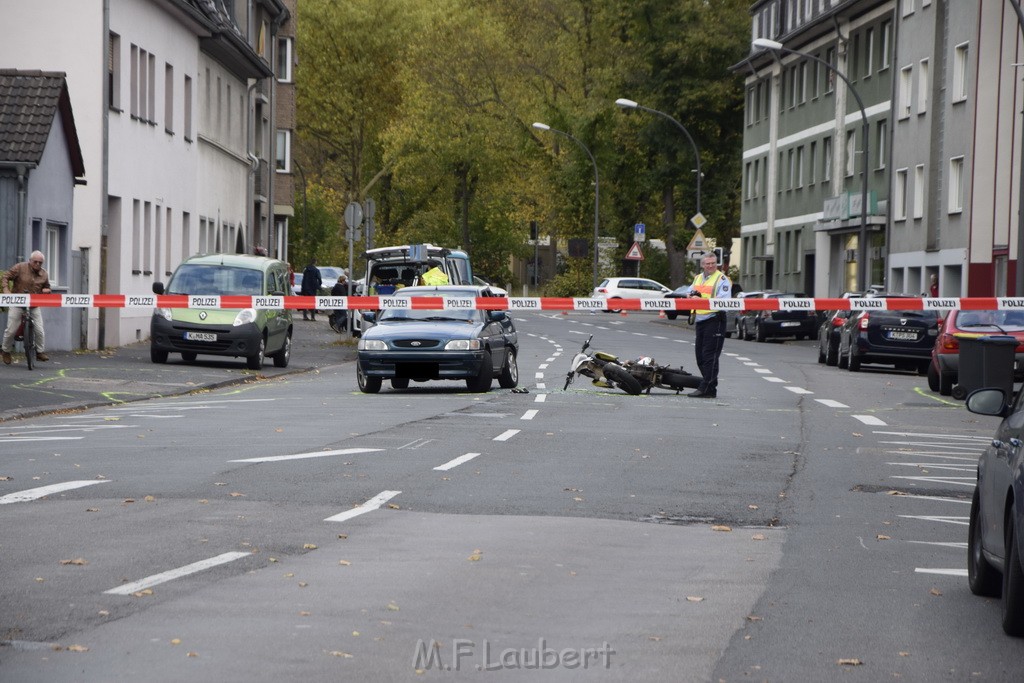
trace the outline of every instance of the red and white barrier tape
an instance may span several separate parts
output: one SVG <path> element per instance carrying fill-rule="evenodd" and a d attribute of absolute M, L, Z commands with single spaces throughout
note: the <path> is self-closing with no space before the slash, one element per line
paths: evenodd
<path fill-rule="evenodd" d="M 561 298 L 519 297 L 449 297 L 354 296 L 350 297 L 158 295 L 29 294 L 0 294 L 0 307 L 81 308 L 140 308 L 267 309 L 378 310 L 383 309 L 553 311 L 604 311 L 611 305 L 615 310 L 634 311 L 687 311 L 697 309 L 748 311 L 765 310 L 931 310 L 989 310 L 993 309 L 1024 310 L 1024 298 L 1009 297 L 937 298 L 757 298 L 701 299 L 679 298 L 636 299 Z"/>

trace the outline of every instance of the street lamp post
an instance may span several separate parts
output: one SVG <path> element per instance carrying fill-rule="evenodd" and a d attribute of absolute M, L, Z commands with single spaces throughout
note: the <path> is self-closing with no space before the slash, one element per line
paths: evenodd
<path fill-rule="evenodd" d="M 569 133 L 553 128 L 546 124 L 538 122 L 534 122 L 531 127 L 539 130 L 548 131 L 559 134 L 568 138 L 578 145 L 588 156 L 593 166 L 595 178 L 594 228 L 593 243 L 593 287 L 596 288 L 598 284 L 598 276 L 599 254 L 598 250 L 599 228 L 599 181 L 598 168 L 595 160 L 589 149 L 581 142 Z"/>
<path fill-rule="evenodd" d="M 853 95 L 861 112 L 862 122 L 863 152 L 860 222 L 858 241 L 858 289 L 862 292 L 867 291 L 867 221 L 868 199 L 869 159 L 869 145 L 870 131 L 868 119 L 862 99 L 847 77 L 830 63 L 813 55 L 788 48 L 778 41 L 762 38 L 757 38 L 752 43 L 753 47 L 801 56 L 812 60 L 823 65 L 843 80 L 849 90 Z"/>
<path fill-rule="evenodd" d="M 678 120 L 666 113 L 658 110 L 641 105 L 634 101 L 623 98 L 615 100 L 615 104 L 625 109 L 637 109 L 649 112 L 663 117 L 669 120 L 673 123 L 683 132 L 693 149 L 696 162 L 696 210 L 697 214 L 701 214 L 701 182 L 702 176 L 700 164 L 700 156 L 698 148 L 693 138 L 688 131 Z"/>

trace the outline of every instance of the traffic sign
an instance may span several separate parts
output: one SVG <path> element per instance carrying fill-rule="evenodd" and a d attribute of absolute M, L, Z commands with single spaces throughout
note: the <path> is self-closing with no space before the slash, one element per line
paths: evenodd
<path fill-rule="evenodd" d="M 634 240 L 637 242 L 644 242 L 646 238 L 645 233 L 645 224 L 639 222 L 634 225 Z"/>
<path fill-rule="evenodd" d="M 346 207 L 344 215 L 345 223 L 348 228 L 353 228 L 362 224 L 363 216 L 363 207 L 357 202 L 350 202 Z"/>
<path fill-rule="evenodd" d="M 699 227 L 695 232 L 693 237 L 687 247 L 687 251 L 704 250 L 707 248 L 706 239 L 701 229 Z"/>
<path fill-rule="evenodd" d="M 638 242 L 634 242 L 631 247 L 626 254 L 624 258 L 628 260 L 636 260 L 640 261 L 645 260 L 641 250 Z"/>
<path fill-rule="evenodd" d="M 708 222 L 706 218 L 700 211 L 690 218 L 691 223 L 699 230 Z"/>

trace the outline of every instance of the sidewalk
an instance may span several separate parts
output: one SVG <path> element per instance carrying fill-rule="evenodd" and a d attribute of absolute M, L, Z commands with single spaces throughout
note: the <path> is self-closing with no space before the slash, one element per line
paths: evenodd
<path fill-rule="evenodd" d="M 272 377 L 296 373 L 354 360 L 356 356 L 355 340 L 348 335 L 333 332 L 325 314 L 313 322 L 295 319 L 291 359 L 288 368 L 277 368 L 269 358 L 260 372 L 247 370 L 244 359 L 200 355 L 195 363 L 185 363 L 178 354 L 172 354 L 166 365 L 151 363 L 149 341 L 98 351 L 46 351 L 51 360 L 37 363 L 32 371 L 28 371 L 23 354 L 15 354 L 11 366 L 0 364 L 0 422 L 47 413 L 189 393 L 193 391 L 246 382 L 257 376 Z"/>

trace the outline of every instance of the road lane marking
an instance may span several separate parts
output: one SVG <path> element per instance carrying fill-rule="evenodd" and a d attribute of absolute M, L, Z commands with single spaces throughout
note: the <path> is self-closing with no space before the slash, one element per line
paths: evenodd
<path fill-rule="evenodd" d="M 433 468 L 434 470 L 441 471 L 446 471 L 452 469 L 457 466 L 473 459 L 480 455 L 480 453 L 475 453 L 471 452 L 453 459 L 442 465 Z"/>
<path fill-rule="evenodd" d="M 496 441 L 506 441 L 521 431 L 517 429 L 511 429 L 507 430 L 492 440 Z"/>
<path fill-rule="evenodd" d="M 813 399 L 816 401 L 827 407 L 834 408 L 849 408 L 849 406 L 838 401 L 830 399 Z"/>
<path fill-rule="evenodd" d="M 888 462 L 887 465 L 896 466 L 904 466 L 924 468 L 931 470 L 962 471 L 960 472 L 974 472 L 978 469 L 976 465 L 957 465 L 928 462 Z"/>
<path fill-rule="evenodd" d="M 919 476 L 893 476 L 894 479 L 901 479 L 913 481 L 933 483 L 972 487 L 976 485 L 976 477 L 941 477 Z"/>
<path fill-rule="evenodd" d="M 761 374 L 773 374 L 771 370 L 766 368 L 755 368 L 755 372 Z"/>
<path fill-rule="evenodd" d="M 535 388 L 540 389 L 546 389 L 546 384 L 544 383 L 539 382 L 535 384 Z"/>
<path fill-rule="evenodd" d="M 751 361 L 752 362 L 745 362 L 744 364 L 745 366 L 754 367 L 759 367 L 760 365 L 759 363 Z"/>
<path fill-rule="evenodd" d="M 791 386 L 787 386 L 783 388 L 797 394 L 805 395 L 809 394 L 813 394 L 813 392 L 803 388 Z M 770 379 L 769 377 L 764 379 Z"/>
<path fill-rule="evenodd" d="M 763 377 L 761 378 L 769 382 L 778 383 L 784 383 L 787 381 L 781 378 L 772 376 L 773 377 Z"/>
<path fill-rule="evenodd" d="M 253 554 L 250 552 L 233 551 L 164 572 L 105 591 L 104 594 L 121 595 L 127 596 L 142 590 L 179 578 L 234 561 Z"/>
<path fill-rule="evenodd" d="M 398 447 L 398 450 L 407 449 L 416 449 L 425 445 L 433 441 L 433 439 L 420 438 Z"/>
<path fill-rule="evenodd" d="M 905 543 L 928 545 L 951 548 L 961 550 L 965 550 L 969 547 L 967 542 L 947 542 L 921 541 L 909 540 Z"/>
<path fill-rule="evenodd" d="M 945 569 L 941 568 L 915 568 L 915 573 L 943 575 L 961 577 L 968 577 L 968 570 L 965 568 L 962 569 L 958 568 L 949 568 Z"/>
<path fill-rule="evenodd" d="M 550 363 L 554 361 L 555 359 L 555 357 L 553 356 L 548 358 L 547 358 L 545 362 Z"/>
<path fill-rule="evenodd" d="M 523 420 L 531 420 L 537 415 L 539 411 L 535 409 L 531 409 L 526 411 L 521 418 Z"/>
<path fill-rule="evenodd" d="M 327 518 L 323 521 L 332 522 L 337 522 L 344 521 L 377 509 L 393 498 L 401 493 L 401 491 L 383 491 L 364 503 L 344 512 L 338 514 Z"/>
<path fill-rule="evenodd" d="M 246 463 L 256 463 L 275 462 L 324 457 L 339 455 L 343 455 L 381 451 L 384 449 L 372 448 L 351 448 L 338 450 L 312 452 L 297 454 L 231 460 L 227 462 Z"/>
<path fill-rule="evenodd" d="M 546 401 L 546 398 L 547 394 L 539 394 L 534 398 L 535 402 L 542 403 Z"/>
<path fill-rule="evenodd" d="M 969 526 L 969 517 L 965 516 L 931 516 L 925 515 L 921 516 L 915 515 L 899 515 L 901 518 L 935 522 L 958 525 Z"/>
<path fill-rule="evenodd" d="M 934 496 L 914 494 L 903 494 L 901 497 L 933 501 L 953 503 L 968 505 L 970 505 L 972 501 L 962 499 L 939 496 Z"/>
<path fill-rule="evenodd" d="M 0 438 L 0 443 L 32 442 L 41 441 L 77 440 L 83 439 L 85 437 L 79 436 L 47 437 L 26 436 L 17 436 L 10 438 Z"/>
<path fill-rule="evenodd" d="M 543 379 L 544 377 L 544 373 L 540 372 L 536 372 L 538 373 L 535 373 L 535 379 Z"/>
<path fill-rule="evenodd" d="M 866 425 L 875 426 L 885 426 L 888 424 L 876 417 L 868 415 L 852 415 L 853 418 L 861 422 Z"/>
<path fill-rule="evenodd" d="M 102 483 L 107 483 L 111 480 L 78 480 L 45 486 L 12 493 L 0 497 L 0 504 L 8 504 L 35 500 L 52 494 Z"/>
<path fill-rule="evenodd" d="M 966 440 L 979 441 L 987 443 L 991 440 L 991 437 L 985 436 L 959 435 L 941 435 L 941 438 L 952 440 Z M 913 437 L 919 437 L 926 438 L 929 436 L 918 433 L 901 432 L 891 431 L 875 431 L 872 433 L 883 435 Z M 897 443 L 906 443 L 904 442 L 894 442 Z"/>

